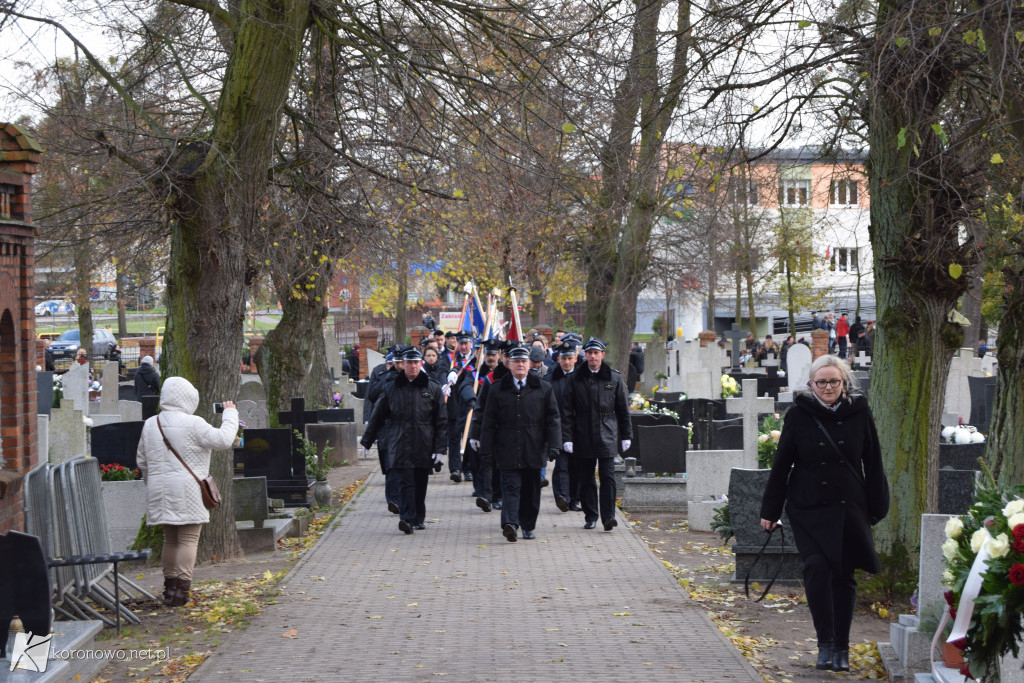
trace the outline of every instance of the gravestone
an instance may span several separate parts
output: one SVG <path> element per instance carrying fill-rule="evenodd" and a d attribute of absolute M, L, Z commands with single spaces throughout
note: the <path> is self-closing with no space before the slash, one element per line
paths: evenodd
<path fill-rule="evenodd" d="M 787 515 L 783 512 L 781 521 L 785 530 L 785 546 L 782 545 L 782 536 L 776 531 L 759 559 L 757 559 L 766 538 L 766 533 L 760 526 L 760 507 L 770 470 L 732 469 L 728 493 L 730 521 L 735 535 L 733 550 L 735 557 L 735 571 L 733 581 L 742 582 L 749 576 L 750 580 L 765 583 L 771 580 L 777 574 L 776 583 L 796 584 L 802 581 L 803 564 L 795 545 Z"/>
<path fill-rule="evenodd" d="M 670 403 L 679 401 L 686 397 L 683 391 L 658 391 L 654 393 L 654 399 L 657 401 Z"/>
<path fill-rule="evenodd" d="M 745 339 L 748 333 L 747 331 L 739 330 L 739 323 L 732 323 L 731 328 L 723 334 L 731 343 L 730 363 L 732 372 L 739 372 L 740 368 L 739 361 L 741 355 L 740 346 L 741 341 Z"/>
<path fill-rule="evenodd" d="M 335 335 L 333 325 L 325 325 L 323 329 L 326 356 L 332 381 L 332 385 L 344 381 L 342 357 L 337 339 Z"/>
<path fill-rule="evenodd" d="M 102 389 L 99 407 L 99 413 L 107 415 L 119 415 L 118 401 L 119 399 L 119 382 L 118 367 L 117 363 L 105 363 L 103 367 L 101 382 Z"/>
<path fill-rule="evenodd" d="M 91 431 L 91 442 L 92 456 L 102 465 L 117 463 L 129 469 L 137 469 L 137 452 L 142 430 L 145 422 L 122 422 L 100 426 L 94 426 Z"/>
<path fill-rule="evenodd" d="M 107 522 L 107 531 L 110 541 L 110 547 L 115 551 L 125 551 L 132 545 L 138 533 L 141 521 L 146 512 L 147 494 L 144 480 L 133 480 L 131 481 L 106 481 L 101 483 L 102 501 Z"/>
<path fill-rule="evenodd" d="M 269 427 L 269 421 L 266 401 L 239 400 L 236 405 L 239 412 L 240 420 L 245 423 L 246 429 L 265 429 Z"/>
<path fill-rule="evenodd" d="M 265 477 L 241 478 L 235 477 L 233 481 L 234 520 L 243 523 L 236 525 L 243 551 L 247 554 L 259 552 L 272 552 L 277 548 L 275 528 L 264 524 L 269 514 L 267 481 Z M 248 522 L 252 522 L 252 526 L 248 526 Z"/>
<path fill-rule="evenodd" d="M 119 400 L 119 413 L 122 422 L 142 421 L 142 404 L 134 400 Z"/>
<path fill-rule="evenodd" d="M 809 369 L 812 362 L 812 354 L 810 349 L 803 344 L 795 343 L 790 347 L 787 357 L 787 364 L 788 370 L 787 374 L 790 378 L 789 387 L 792 392 L 806 387 L 809 380 Z"/>
<path fill-rule="evenodd" d="M 871 367 L 871 356 L 863 350 L 859 350 L 854 361 L 853 367 L 859 369 L 866 369 Z"/>
<path fill-rule="evenodd" d="M 37 414 L 49 415 L 52 408 L 53 398 L 54 393 L 53 388 L 53 379 L 54 373 L 49 371 L 37 371 L 36 375 L 37 383 Z"/>
<path fill-rule="evenodd" d="M 631 457 L 638 457 L 640 440 L 641 438 L 638 431 L 639 427 L 646 427 L 660 425 L 673 425 L 678 424 L 676 420 L 670 416 L 634 411 L 630 411 L 629 415 L 631 423 L 631 432 L 633 436 L 631 443 L 630 448 L 622 454 L 622 458 Z"/>
<path fill-rule="evenodd" d="M 118 396 L 119 400 L 124 400 L 138 402 L 138 398 L 135 389 L 134 382 L 119 382 L 118 387 Z"/>
<path fill-rule="evenodd" d="M 749 462 L 741 449 L 727 451 L 709 450 L 690 450 L 687 454 L 687 516 L 690 530 L 712 532 L 711 525 L 715 508 L 720 508 L 725 504 L 723 500 L 728 492 L 730 475 L 733 468 L 753 469 L 757 467 L 756 459 Z"/>
<path fill-rule="evenodd" d="M 988 432 L 993 408 L 991 395 L 989 389 L 994 390 L 997 381 L 997 377 L 973 376 L 967 376 L 970 398 L 970 415 L 968 423 L 984 433 Z"/>
<path fill-rule="evenodd" d="M 941 443 L 939 449 L 939 469 L 943 469 L 980 471 L 981 469 L 978 459 L 984 456 L 986 448 L 986 442 L 978 443 L 963 444 Z"/>
<path fill-rule="evenodd" d="M 246 429 L 242 446 L 234 449 L 234 468 L 236 477 L 266 477 L 268 494 L 272 498 L 283 499 L 287 507 L 305 506 L 309 504 L 309 491 L 315 481 L 306 475 L 305 464 L 301 454 L 293 452 L 293 435 L 291 429 Z"/>
<path fill-rule="evenodd" d="M 331 449 L 328 455 L 328 460 L 332 466 L 352 465 L 357 463 L 359 454 L 357 443 L 356 424 L 349 422 L 347 423 L 336 423 L 310 424 L 306 426 L 306 437 L 316 445 L 318 455 L 322 458 L 324 447 L 329 445 Z"/>
<path fill-rule="evenodd" d="M 757 379 L 744 379 L 742 383 L 743 394 L 741 398 L 732 398 L 726 399 L 726 408 L 730 413 L 739 414 L 743 417 L 743 428 L 742 447 L 746 454 L 753 457 L 756 463 L 758 430 L 760 423 L 759 414 L 773 414 L 775 410 L 775 403 L 772 398 L 757 398 Z"/>
<path fill-rule="evenodd" d="M 667 352 L 664 344 L 656 340 L 647 345 L 645 352 L 645 366 L 648 370 L 644 374 L 645 378 L 638 390 L 645 394 L 649 394 L 653 386 L 660 385 L 662 381 L 654 376 L 654 370 L 660 370 L 664 372 L 667 366 Z"/>
<path fill-rule="evenodd" d="M 943 412 L 954 413 L 965 421 L 969 421 L 971 414 L 971 395 L 968 377 L 973 376 L 983 376 L 981 365 L 981 359 L 976 358 L 973 350 L 969 348 L 963 348 L 959 350 L 959 354 L 951 359 L 946 386 L 944 408 Z"/>
<path fill-rule="evenodd" d="M 377 350 L 366 348 L 367 370 L 367 376 L 376 367 L 384 363 L 384 354 L 382 354 Z"/>
<path fill-rule="evenodd" d="M 40 462 L 45 462 L 49 452 L 49 432 L 50 414 L 41 414 L 37 416 L 37 450 Z"/>
<path fill-rule="evenodd" d="M 62 400 L 62 406 L 51 411 L 49 423 L 49 446 L 48 461 L 57 464 L 87 453 L 86 428 L 83 419 L 84 415 L 82 411 L 72 407 L 73 403 L 69 401 L 66 408 Z"/>
<path fill-rule="evenodd" d="M 634 433 L 639 438 L 641 445 L 637 453 L 637 459 L 645 473 L 651 474 L 658 473 L 667 473 L 676 474 L 686 472 L 687 430 L 683 427 L 673 424 L 654 426 L 638 426 Z"/>
<path fill-rule="evenodd" d="M 52 590 L 50 573 L 47 566 L 47 557 L 39 537 L 12 531 L 5 535 L 0 533 L 0 555 L 5 559 L 0 565 L 0 639 L 0 655 L 7 656 L 7 644 L 11 618 L 16 614 L 20 617 L 25 631 L 39 635 L 50 634 L 51 616 L 50 601 Z M 10 670 L 5 663 L 1 669 L 3 678 L 7 679 L 8 670 L 13 671 L 16 667 L 15 657 L 11 656 Z M 12 680 L 33 680 L 37 677 L 26 674 L 23 678 L 19 671 Z"/>
<path fill-rule="evenodd" d="M 357 431 L 357 436 L 361 437 L 365 431 L 366 426 L 361 419 L 363 412 L 365 399 L 358 398 L 353 394 L 349 394 L 345 396 L 344 405 L 353 410 L 354 415 L 359 417 L 355 420 Z M 353 384 L 349 386 L 354 386 L 354 382 Z"/>
<path fill-rule="evenodd" d="M 239 388 L 238 397 L 237 401 L 247 401 L 262 402 L 265 404 L 267 399 L 265 390 L 257 375 L 245 375 Z"/>
<path fill-rule="evenodd" d="M 714 450 L 744 450 L 744 418 L 733 418 L 725 420 L 714 420 L 710 422 L 710 448 Z"/>
<path fill-rule="evenodd" d="M 975 500 L 975 491 L 978 474 L 975 470 L 964 470 L 940 469 L 938 487 L 938 513 L 948 515 L 964 515 Z"/>
<path fill-rule="evenodd" d="M 89 372 L 89 364 L 79 364 L 73 362 L 69 370 L 62 375 L 63 394 L 62 405 L 64 401 L 71 401 L 74 408 L 88 415 Z"/>
<path fill-rule="evenodd" d="M 322 423 L 351 423 L 355 421 L 355 413 L 353 408 L 332 408 L 330 409 L 321 409 L 316 411 L 317 422 Z"/>

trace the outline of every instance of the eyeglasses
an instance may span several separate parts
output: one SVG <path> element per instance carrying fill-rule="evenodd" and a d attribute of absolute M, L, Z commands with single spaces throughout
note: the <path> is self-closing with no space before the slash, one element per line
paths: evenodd
<path fill-rule="evenodd" d="M 826 386 L 831 388 L 835 388 L 839 387 L 842 383 L 842 379 L 832 379 L 828 380 L 817 380 L 813 382 L 815 386 L 820 389 L 824 389 Z"/>

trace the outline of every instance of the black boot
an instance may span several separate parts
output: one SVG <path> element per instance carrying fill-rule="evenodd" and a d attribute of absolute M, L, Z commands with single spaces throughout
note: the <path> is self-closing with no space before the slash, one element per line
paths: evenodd
<path fill-rule="evenodd" d="M 829 670 L 833 668 L 833 645 L 829 643 L 818 645 L 818 657 L 816 665 L 816 669 L 821 670 Z"/>
<path fill-rule="evenodd" d="M 832 671 L 850 671 L 849 658 L 849 650 L 835 650 L 833 657 L 832 666 Z"/>
<path fill-rule="evenodd" d="M 173 607 L 178 607 L 183 606 L 189 602 L 190 598 L 190 593 L 191 581 L 189 580 L 178 578 L 176 581 L 177 586 L 169 605 Z"/>

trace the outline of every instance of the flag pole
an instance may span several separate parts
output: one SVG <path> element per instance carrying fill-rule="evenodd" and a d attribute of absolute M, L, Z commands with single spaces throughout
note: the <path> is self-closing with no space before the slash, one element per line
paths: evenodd
<path fill-rule="evenodd" d="M 489 302 L 485 327 L 485 335 L 489 332 L 496 316 L 496 304 L 497 292 L 493 290 L 488 294 Z M 463 433 L 460 444 L 460 454 L 464 454 L 472 420 L 475 409 L 475 406 L 470 408 L 467 414 Z M 474 380 L 473 389 L 474 398 L 478 395 L 478 390 L 480 382 L 480 369 L 481 363 L 478 357 Z"/>

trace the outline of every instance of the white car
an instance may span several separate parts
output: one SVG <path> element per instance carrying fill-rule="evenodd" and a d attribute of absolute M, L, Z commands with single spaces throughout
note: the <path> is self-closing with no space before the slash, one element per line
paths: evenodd
<path fill-rule="evenodd" d="M 41 317 L 59 314 L 74 314 L 76 310 L 75 306 L 72 302 L 64 300 L 48 300 L 40 303 L 35 306 L 34 310 L 37 317 Z"/>

